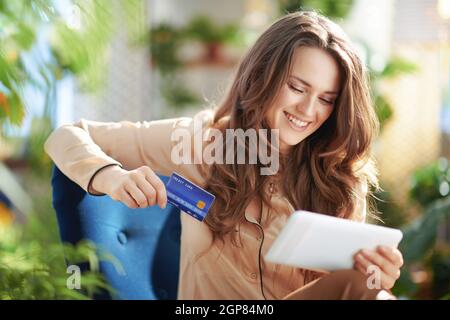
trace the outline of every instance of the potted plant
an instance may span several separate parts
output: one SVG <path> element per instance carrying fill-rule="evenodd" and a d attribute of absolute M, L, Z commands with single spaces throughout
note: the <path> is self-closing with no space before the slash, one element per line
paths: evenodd
<path fill-rule="evenodd" d="M 188 38 L 194 39 L 204 44 L 205 49 L 204 58 L 203 56 L 204 61 L 210 63 L 221 62 L 225 59 L 222 54 L 222 49 L 225 43 L 230 43 L 236 40 L 238 32 L 238 27 L 234 24 L 227 24 L 222 26 L 215 24 L 208 16 L 198 16 L 193 18 L 186 28 L 185 33 Z"/>
<path fill-rule="evenodd" d="M 185 39 L 185 31 L 167 23 L 162 23 L 151 28 L 150 33 L 150 42 L 151 64 L 158 69 L 161 75 L 161 93 L 167 104 L 172 107 L 181 108 L 185 106 L 199 101 L 198 97 L 182 84 L 175 76 L 177 71 L 183 67 L 183 62 L 178 58 L 178 54 L 180 47 Z"/>
<path fill-rule="evenodd" d="M 438 161 L 415 171 L 411 178 L 412 185 L 409 193 L 411 200 L 420 205 L 423 213 L 402 228 L 404 236 L 400 244 L 400 249 L 404 255 L 405 264 L 400 278 L 394 289 L 396 293 L 412 295 L 417 295 L 420 288 L 412 282 L 411 269 L 415 266 L 424 269 L 432 278 L 422 285 L 432 289 L 433 298 L 447 296 L 450 292 L 448 276 L 444 274 L 448 271 L 449 253 L 447 246 L 442 246 L 443 239 L 439 239 L 438 234 L 439 227 L 447 223 L 450 216 L 450 193 L 449 189 L 450 177 L 450 166 L 447 159 L 441 157 Z"/>
<path fill-rule="evenodd" d="M 279 12 L 282 14 L 298 11 L 300 9 L 310 9 L 317 10 L 324 15 L 332 19 L 341 19 L 346 17 L 350 11 L 353 5 L 354 0 L 278 0 Z"/>
<path fill-rule="evenodd" d="M 162 23 L 154 27 L 150 31 L 150 41 L 151 63 L 159 69 L 162 74 L 167 74 L 176 70 L 181 67 L 181 63 L 178 58 L 177 54 L 182 38 L 182 32 L 171 25 L 166 23 Z"/>

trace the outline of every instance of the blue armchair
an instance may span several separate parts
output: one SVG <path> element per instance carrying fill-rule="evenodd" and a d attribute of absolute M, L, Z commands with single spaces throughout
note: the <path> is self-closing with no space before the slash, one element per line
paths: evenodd
<path fill-rule="evenodd" d="M 177 293 L 179 266 L 180 238 L 180 213 L 178 209 L 168 204 L 164 210 L 156 206 L 140 209 L 131 209 L 119 202 L 115 201 L 108 196 L 91 196 L 66 176 L 54 165 L 52 177 L 53 206 L 56 211 L 61 240 L 68 243 L 75 244 L 83 239 L 89 239 L 98 246 L 118 259 L 123 269 L 123 274 L 110 262 L 106 261 L 100 262 L 100 271 L 115 290 L 119 299 L 176 299 Z M 95 298 L 104 299 L 111 298 L 106 292 Z M 167 182 L 167 177 L 161 177 L 163 181 Z M 82 269 L 86 269 L 86 265 L 80 265 Z"/>

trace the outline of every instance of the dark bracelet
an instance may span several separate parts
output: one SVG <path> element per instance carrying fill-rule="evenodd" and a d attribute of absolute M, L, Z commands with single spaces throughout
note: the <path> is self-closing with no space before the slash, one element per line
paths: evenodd
<path fill-rule="evenodd" d="M 121 164 L 111 163 L 113 164 L 109 164 L 102 167 L 97 170 L 96 171 L 91 177 L 88 183 L 87 190 L 88 194 L 94 196 L 103 196 L 106 194 L 95 194 L 90 192 L 90 188 L 93 181 L 93 180 L 98 173 L 102 170 L 108 167 L 112 166 L 116 166 L 116 165 L 120 167 L 120 168 L 124 168 L 123 167 Z"/>

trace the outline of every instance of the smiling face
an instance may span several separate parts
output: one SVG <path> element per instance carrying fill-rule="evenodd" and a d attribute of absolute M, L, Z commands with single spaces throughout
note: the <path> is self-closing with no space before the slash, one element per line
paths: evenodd
<path fill-rule="evenodd" d="M 318 48 L 308 47 L 300 47 L 295 50 L 293 57 L 291 70 L 286 82 L 282 86 L 278 95 L 273 104 L 268 110 L 266 115 L 266 119 L 271 129 L 279 129 L 280 141 L 280 151 L 284 153 L 316 131 L 330 116 L 333 110 L 340 88 L 340 77 L 339 66 L 333 57 L 325 51 Z"/>

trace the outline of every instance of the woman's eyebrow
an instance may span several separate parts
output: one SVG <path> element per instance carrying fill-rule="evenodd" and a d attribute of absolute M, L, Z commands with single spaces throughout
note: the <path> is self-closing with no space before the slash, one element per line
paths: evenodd
<path fill-rule="evenodd" d="M 297 80 L 303 84 L 304 85 L 310 88 L 312 87 L 312 85 L 299 77 L 294 75 L 291 75 L 291 77 Z M 329 94 L 338 95 L 338 92 L 332 91 L 326 91 L 325 94 Z"/>

